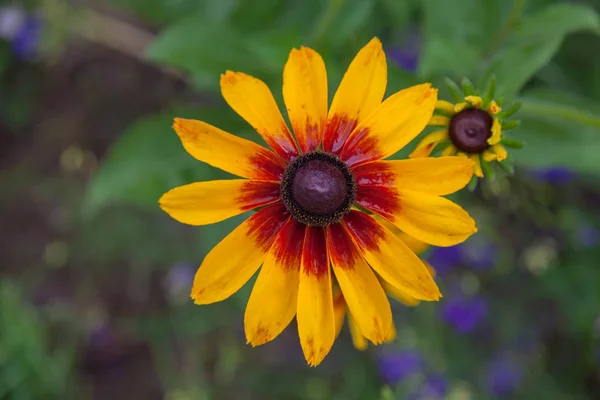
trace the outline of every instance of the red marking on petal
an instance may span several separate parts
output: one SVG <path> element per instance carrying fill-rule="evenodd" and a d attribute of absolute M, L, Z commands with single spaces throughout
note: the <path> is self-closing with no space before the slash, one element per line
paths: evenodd
<path fill-rule="evenodd" d="M 315 124 L 310 124 L 310 121 L 307 121 L 306 128 L 305 138 L 306 142 L 304 143 L 300 143 L 300 146 L 303 152 L 307 152 L 314 151 L 319 145 L 321 141 L 321 137 L 322 133 L 320 132 L 319 125 Z"/>
<path fill-rule="evenodd" d="M 327 276 L 329 266 L 329 262 L 326 242 L 325 231 L 323 228 L 306 226 L 302 259 L 302 272 L 307 275 L 319 278 Z"/>
<path fill-rule="evenodd" d="M 280 199 L 280 183 L 276 182 L 254 181 L 251 180 L 244 183 L 241 188 L 241 192 L 235 201 L 243 205 L 241 209 L 247 211 L 262 206 L 274 203 Z"/>
<path fill-rule="evenodd" d="M 372 217 L 361 211 L 353 210 L 343 218 L 343 223 L 359 247 L 370 250 L 377 250 L 379 247 L 379 242 L 386 239 L 386 234 L 382 226 Z"/>
<path fill-rule="evenodd" d="M 383 186 L 358 186 L 357 190 L 356 203 L 389 219 L 393 220 L 400 208 L 399 198 L 397 192 L 394 188 Z"/>
<path fill-rule="evenodd" d="M 290 219 L 290 215 L 284 205 L 279 203 L 265 207 L 262 209 L 248 219 L 248 234 L 256 241 L 257 245 L 262 247 L 264 251 L 268 250 L 275 236 L 286 222 Z"/>
<path fill-rule="evenodd" d="M 293 158 L 299 156 L 298 150 L 291 134 L 288 127 L 284 124 L 280 128 L 276 135 L 272 135 L 268 141 L 269 146 L 283 158 L 284 160 L 289 162 Z"/>
<path fill-rule="evenodd" d="M 353 269 L 356 262 L 361 256 L 352 239 L 352 238 L 341 223 L 336 223 L 327 227 L 327 245 L 332 263 L 344 269 Z"/>
<path fill-rule="evenodd" d="M 346 303 L 342 293 L 340 289 L 335 290 L 334 288 L 333 295 L 333 301 L 334 309 L 343 308 L 345 311 L 346 305 Z"/>
<path fill-rule="evenodd" d="M 255 166 L 258 171 L 260 171 L 260 175 L 256 176 L 256 179 L 268 180 L 271 181 L 281 181 L 283 173 L 287 164 L 272 152 L 262 147 L 261 151 L 250 157 L 250 163 Z"/>
<path fill-rule="evenodd" d="M 291 218 L 284 225 L 279 232 L 271 248 L 271 251 L 277 262 L 283 269 L 287 270 L 300 268 L 301 258 L 303 248 L 306 226 Z"/>
<path fill-rule="evenodd" d="M 333 115 L 328 122 L 325 129 L 323 141 L 323 147 L 324 151 L 336 154 L 340 152 L 351 133 L 357 125 L 357 120 L 351 119 L 344 115 Z"/>
<path fill-rule="evenodd" d="M 379 162 L 374 162 L 355 167 L 352 171 L 357 185 L 370 185 L 391 186 L 395 185 L 397 175 L 393 169 L 387 163 Z"/>
<path fill-rule="evenodd" d="M 379 148 L 379 141 L 375 135 L 369 135 L 369 128 L 363 128 L 362 130 L 352 135 L 345 144 L 340 154 L 340 158 L 346 162 L 349 167 L 360 165 L 370 161 L 381 159 L 382 155 Z"/>

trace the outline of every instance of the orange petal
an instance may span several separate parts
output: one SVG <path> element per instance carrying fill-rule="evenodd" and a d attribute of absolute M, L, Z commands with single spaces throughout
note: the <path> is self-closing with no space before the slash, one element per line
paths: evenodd
<path fill-rule="evenodd" d="M 357 185 L 362 186 L 386 186 L 400 190 L 405 189 L 439 195 L 444 195 L 456 192 L 468 184 L 473 174 L 473 162 L 469 159 L 458 157 L 443 157 L 441 158 L 421 158 L 386 161 L 377 161 L 357 167 L 353 172 Z M 365 187 L 365 191 L 370 190 Z"/>
<path fill-rule="evenodd" d="M 203 225 L 215 223 L 255 208 L 274 203 L 280 199 L 280 183 L 274 182 L 239 180 L 219 180 L 193 183 L 175 188 L 164 194 L 159 201 L 160 207 L 173 218 L 182 223 L 193 225 Z"/>
<path fill-rule="evenodd" d="M 285 167 L 285 163 L 277 155 L 263 147 L 252 142 L 230 134 L 202 121 L 176 118 L 173 126 L 187 152 L 197 159 L 222 170 L 245 178 L 263 180 L 280 181 Z"/>
<path fill-rule="evenodd" d="M 266 257 L 262 268 L 254 286 L 246 308 L 244 323 L 247 341 L 251 345 L 255 346 L 263 344 L 275 338 L 287 327 L 296 314 L 299 279 L 299 270 L 305 232 L 305 226 L 291 218 L 279 231 Z"/>
<path fill-rule="evenodd" d="M 366 263 L 356 247 L 351 236 L 340 223 L 327 226 L 327 244 L 333 269 L 353 319 L 362 334 L 375 344 L 383 343 L 392 323 L 392 317 L 389 302 L 377 278 L 371 269 Z"/>
<path fill-rule="evenodd" d="M 220 301 L 229 297 L 243 286 L 257 270 L 262 263 L 269 248 L 276 234 L 290 217 L 284 206 L 280 204 L 275 204 L 264 208 L 253 215 L 229 234 L 208 253 L 197 272 L 194 279 L 191 296 L 196 304 L 207 304 Z"/>
<path fill-rule="evenodd" d="M 353 210 L 344 218 L 343 222 L 363 256 L 369 264 L 384 280 L 413 297 L 424 300 L 438 300 L 441 295 L 437 286 L 423 262 L 393 233 L 380 224 L 372 217 L 363 212 Z"/>
<path fill-rule="evenodd" d="M 310 48 L 302 47 L 298 50 L 294 49 L 291 51 L 283 72 L 283 95 L 290 121 L 302 152 L 308 152 L 314 150 L 320 145 L 327 118 L 328 95 L 327 76 L 324 62 L 320 55 Z"/>
<path fill-rule="evenodd" d="M 381 41 L 377 38 L 373 38 L 367 45 L 362 48 L 351 63 L 342 80 L 335 94 L 329 113 L 327 127 L 324 134 L 323 146 L 325 151 L 338 154 L 350 134 L 356 125 L 367 117 L 381 102 L 385 93 L 387 81 L 387 64 Z"/>
<path fill-rule="evenodd" d="M 298 152 L 294 141 L 274 99 L 272 93 L 264 82 L 249 75 L 239 72 L 228 71 L 221 75 L 221 90 L 224 98 L 231 108 L 243 118 L 260 134 L 270 147 L 288 162 L 292 157 L 298 156 Z"/>
<path fill-rule="evenodd" d="M 427 83 L 401 90 L 389 97 L 382 103 L 364 120 L 356 127 L 346 142 L 339 156 L 350 166 L 362 164 L 387 157 L 395 153 L 415 138 L 426 126 L 432 116 L 437 99 L 437 89 L 431 88 L 431 84 Z"/>
<path fill-rule="evenodd" d="M 306 231 L 302 256 L 298 298 L 297 320 L 301 346 L 305 357 L 309 365 L 314 366 L 318 365 L 329 352 L 335 340 L 336 330 L 332 294 L 332 285 L 327 252 L 324 228 L 306 227 Z"/>

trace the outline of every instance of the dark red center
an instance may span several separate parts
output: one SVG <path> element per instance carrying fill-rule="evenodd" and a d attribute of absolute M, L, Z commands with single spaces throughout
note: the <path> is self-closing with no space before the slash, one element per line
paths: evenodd
<path fill-rule="evenodd" d="M 461 111 L 452 117 L 449 127 L 449 137 L 452 142 L 460 151 L 471 154 L 480 153 L 488 149 L 490 146 L 487 141 L 491 134 L 491 130 L 493 122 L 493 118 L 485 111 L 479 109 L 469 108 Z"/>
<path fill-rule="evenodd" d="M 351 173 L 345 164 L 335 155 L 322 152 L 313 152 L 299 156 L 288 165 L 282 182 L 281 191 L 283 202 L 294 217 L 299 221 L 311 226 L 324 226 L 339 221 L 349 210 L 354 200 L 355 194 L 355 184 Z"/>

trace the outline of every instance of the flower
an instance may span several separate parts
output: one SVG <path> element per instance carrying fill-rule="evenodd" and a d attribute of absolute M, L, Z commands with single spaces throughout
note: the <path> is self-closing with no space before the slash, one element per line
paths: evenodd
<path fill-rule="evenodd" d="M 409 396 L 408 398 L 412 400 L 440 400 L 444 399 L 448 391 L 448 381 L 445 376 L 435 373 L 426 377 L 425 379 L 416 391 Z"/>
<path fill-rule="evenodd" d="M 467 267 L 474 270 L 487 270 L 494 266 L 496 259 L 496 247 L 493 242 L 489 241 L 480 235 L 474 235 L 462 244 L 449 247 L 437 247 L 431 250 L 428 260 L 437 273 L 442 275 L 448 272 L 455 267 Z"/>
<path fill-rule="evenodd" d="M 521 382 L 523 377 L 523 371 L 521 365 L 505 355 L 496 358 L 489 362 L 485 369 L 485 381 L 488 392 L 492 395 L 498 397 L 503 397 L 511 395 L 517 389 Z"/>
<path fill-rule="evenodd" d="M 421 373 L 424 367 L 423 362 L 420 354 L 414 350 L 399 350 L 401 351 L 387 352 L 382 354 L 377 358 L 379 371 L 384 382 L 388 384 L 393 385 L 405 380 L 416 374 Z"/>
<path fill-rule="evenodd" d="M 22 59 L 30 59 L 35 55 L 39 47 L 43 25 L 42 19 L 38 15 L 31 13 L 27 13 L 22 7 L 13 7 L 9 6 L 0 8 L 0 36 L 10 42 L 12 50 L 16 56 Z"/>
<path fill-rule="evenodd" d="M 453 297 L 443 303 L 441 313 L 442 311 L 442 319 L 448 323 L 459 333 L 464 334 L 472 332 L 483 318 L 487 315 L 488 310 L 487 303 L 479 296 L 467 297 L 461 294 Z"/>
<path fill-rule="evenodd" d="M 296 316 L 301 346 L 309 365 L 318 365 L 331 349 L 336 336 L 332 280 L 334 275 L 354 319 L 362 334 L 374 343 L 383 343 L 392 325 L 390 305 L 374 271 L 393 287 L 421 300 L 438 300 L 440 292 L 423 262 L 398 237 L 369 214 L 378 214 L 415 238 L 434 245 L 449 246 L 463 241 L 476 231 L 474 220 L 461 207 L 442 197 L 465 186 L 472 176 L 472 161 L 457 157 L 413 160 L 382 161 L 415 138 L 431 118 L 438 92 L 426 83 L 399 91 L 382 102 L 387 80 L 385 55 L 379 40 L 375 37 L 360 51 L 349 67 L 328 110 L 327 77 L 324 62 L 318 53 L 306 47 L 292 50 L 283 71 L 283 96 L 295 137 L 290 132 L 269 89 L 262 81 L 242 73 L 229 71 L 221 76 L 221 91 L 228 104 L 256 130 L 273 150 L 234 136 L 204 122 L 177 118 L 174 127 L 185 149 L 197 159 L 246 179 L 225 180 L 193 183 L 176 188 L 163 195 L 159 201 L 161 208 L 178 221 L 193 225 L 212 224 L 253 209 L 259 210 L 227 236 L 208 253 L 195 275 L 191 296 L 198 305 L 224 300 L 240 289 L 262 265 L 247 305 L 244 321 L 247 342 L 254 346 L 273 340 Z"/>
<path fill-rule="evenodd" d="M 415 72 L 418 66 L 420 55 L 420 50 L 421 36 L 418 30 L 414 28 L 410 28 L 405 31 L 403 43 L 400 45 L 390 46 L 388 50 L 388 56 L 392 62 L 409 72 Z"/>
<path fill-rule="evenodd" d="M 572 182 L 576 176 L 575 172 L 565 167 L 549 167 L 549 168 L 534 170 L 530 173 L 534 178 L 540 181 L 548 183 L 554 185 L 560 186 L 568 184 Z"/>
<path fill-rule="evenodd" d="M 455 155 L 471 158 L 474 162 L 474 174 L 481 178 L 485 169 L 492 176 L 493 172 L 487 163 L 495 160 L 501 162 L 507 159 L 508 154 L 503 144 L 509 147 L 522 147 L 522 143 L 503 137 L 503 131 L 517 127 L 518 123 L 514 121 L 505 121 L 506 118 L 518 111 L 519 103 L 509 108 L 503 113 L 497 102 L 493 98 L 495 87 L 495 80 L 491 79 L 484 98 L 473 92 L 472 84 L 467 80 L 463 81 L 463 92 L 453 82 L 446 80 L 457 104 L 444 100 L 438 100 L 435 107 L 438 114 L 433 115 L 428 125 L 442 128 L 426 135 L 416 147 L 409 157 L 414 158 L 429 157 L 438 146 L 444 148 L 440 155 L 446 156 Z"/>

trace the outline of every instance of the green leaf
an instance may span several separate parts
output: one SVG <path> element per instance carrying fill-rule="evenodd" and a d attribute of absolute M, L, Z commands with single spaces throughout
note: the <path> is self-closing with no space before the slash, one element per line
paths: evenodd
<path fill-rule="evenodd" d="M 492 181 L 495 179 L 495 173 L 493 168 L 490 163 L 484 160 L 481 152 L 480 157 L 480 161 L 482 169 L 484 173 L 485 177 Z"/>
<path fill-rule="evenodd" d="M 494 56 L 484 74 L 485 79 L 493 73 L 497 76 L 499 90 L 505 97 L 514 97 L 530 78 L 549 62 L 558 50 L 565 36 L 572 33 L 586 30 L 600 33 L 600 21 L 597 14 L 590 8 L 582 5 L 566 4 L 561 3 L 549 6 L 538 13 L 522 19 L 520 27 L 510 39 L 508 44 Z"/>
<path fill-rule="evenodd" d="M 462 90 L 465 96 L 469 96 L 474 94 L 474 87 L 472 83 L 469 79 L 465 77 L 461 82 Z"/>
<path fill-rule="evenodd" d="M 518 30 L 515 33 L 515 38 L 519 40 L 533 39 L 536 40 L 543 40 L 550 36 L 563 37 L 574 32 L 588 30 L 600 35 L 600 18 L 594 9 L 588 6 L 581 4 L 558 3 L 547 7 L 538 13 L 529 17 L 523 19 Z"/>
<path fill-rule="evenodd" d="M 445 74 L 452 75 L 471 75 L 480 63 L 481 55 L 475 48 L 465 43 L 452 40 L 444 37 L 430 39 L 425 46 L 419 63 L 418 72 L 422 78 L 427 79 L 433 76 Z"/>
<path fill-rule="evenodd" d="M 455 103 L 458 103 L 464 101 L 464 95 L 462 91 L 459 87 L 453 80 L 449 78 L 445 78 L 444 81 Z"/>
<path fill-rule="evenodd" d="M 496 80 L 495 75 L 492 75 L 489 80 L 486 86 L 486 90 L 483 96 L 483 108 L 487 108 L 488 104 L 494 99 L 496 84 Z"/>
<path fill-rule="evenodd" d="M 564 166 L 576 171 L 587 173 L 600 173 L 600 163 L 598 163 L 598 154 L 600 154 L 600 104 L 593 103 L 589 100 L 580 98 L 553 90 L 540 90 L 527 92 L 520 99 L 522 103 L 520 115 L 523 119 L 517 136 L 527 143 L 527 147 L 513 153 L 515 161 L 522 165 L 533 167 Z"/>
<path fill-rule="evenodd" d="M 510 117 L 519 111 L 521 107 L 521 103 L 517 101 L 507 108 L 502 110 L 499 114 L 498 116 L 503 119 L 509 118 Z"/>
<path fill-rule="evenodd" d="M 523 142 L 510 138 L 507 137 L 503 135 L 503 136 L 500 143 L 505 146 L 511 148 L 515 149 L 519 149 L 523 148 L 525 144 Z"/>
<path fill-rule="evenodd" d="M 502 124 L 502 130 L 505 131 L 515 129 L 521 125 L 521 121 L 519 120 L 510 120 L 508 121 L 504 121 Z"/>
<path fill-rule="evenodd" d="M 159 197 L 165 192 L 173 187 L 199 180 L 211 179 L 217 176 L 217 171 L 207 165 L 196 160 L 187 154 L 172 127 L 173 117 L 199 118 L 225 129 L 233 128 L 232 122 L 233 112 L 224 108 L 200 110 L 179 109 L 140 119 L 122 134 L 113 145 L 105 159 L 103 160 L 88 186 L 83 205 L 84 216 L 89 217 L 105 206 L 111 204 L 129 204 L 156 209 Z"/>

